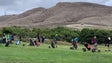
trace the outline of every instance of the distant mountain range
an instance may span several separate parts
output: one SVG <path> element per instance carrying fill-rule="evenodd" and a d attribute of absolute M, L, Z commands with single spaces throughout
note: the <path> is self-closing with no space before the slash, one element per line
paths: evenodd
<path fill-rule="evenodd" d="M 74 28 L 81 28 L 85 27 L 94 28 L 106 28 L 108 27 L 110 29 L 112 25 L 111 22 L 112 24 L 112 7 L 108 6 L 101 5 L 93 3 L 81 2 L 76 2 L 72 3 L 68 2 L 61 2 L 57 4 L 56 5 L 56 6 L 46 9 L 41 7 L 39 8 L 37 8 L 30 10 L 18 15 L 10 15 L 0 16 L 0 27 L 14 26 L 31 27 L 46 28 L 44 27 L 51 28 L 59 26 L 64 26 Z"/>

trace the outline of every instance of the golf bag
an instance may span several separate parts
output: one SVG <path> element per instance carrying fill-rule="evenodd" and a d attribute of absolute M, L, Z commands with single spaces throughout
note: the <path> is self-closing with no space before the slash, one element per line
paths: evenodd
<path fill-rule="evenodd" d="M 30 39 L 30 44 L 28 45 L 33 46 L 35 45 L 32 39 Z"/>
<path fill-rule="evenodd" d="M 20 41 L 18 40 L 16 40 L 16 45 L 19 45 L 20 43 Z"/>
<path fill-rule="evenodd" d="M 91 49 L 90 45 L 87 43 L 84 44 L 84 45 L 87 49 L 88 50 L 90 51 Z"/>
<path fill-rule="evenodd" d="M 5 47 L 8 47 L 10 43 L 9 40 L 7 43 L 6 41 Z"/>
<path fill-rule="evenodd" d="M 51 46 L 48 47 L 51 48 L 57 48 L 55 46 L 55 42 L 53 41 L 51 41 Z"/>
<path fill-rule="evenodd" d="M 37 47 L 41 44 L 39 42 L 35 40 L 34 43 L 36 47 L 37 45 Z"/>
<path fill-rule="evenodd" d="M 86 52 L 86 48 L 82 48 L 83 52 Z"/>

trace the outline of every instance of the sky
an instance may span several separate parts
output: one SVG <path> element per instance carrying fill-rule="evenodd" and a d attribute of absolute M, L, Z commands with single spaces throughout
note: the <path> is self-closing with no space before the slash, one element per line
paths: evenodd
<path fill-rule="evenodd" d="M 55 5 L 59 2 L 87 2 L 101 4 L 109 6 L 112 6 L 112 0 L 0 0 L 0 15 L 3 15 L 8 14 L 6 15 L 15 14 L 19 14 L 31 9 L 39 7 L 49 8 Z"/>

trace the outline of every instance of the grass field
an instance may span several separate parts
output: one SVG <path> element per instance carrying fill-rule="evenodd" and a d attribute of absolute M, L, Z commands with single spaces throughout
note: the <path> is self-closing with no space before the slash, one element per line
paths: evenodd
<path fill-rule="evenodd" d="M 3 43 L 1 46 L 0 44 L 0 63 L 112 63 L 112 52 L 104 52 L 104 48 L 103 46 L 99 46 L 101 51 L 99 54 L 98 52 L 94 53 L 90 52 L 92 51 L 82 52 L 82 47 L 84 47 L 80 45 L 80 49 L 79 47 L 78 50 L 70 50 L 69 47 L 71 46 L 59 45 L 58 44 L 58 48 L 52 49 L 53 48 L 48 48 L 48 46 L 49 45 L 45 44 L 40 45 L 40 47 L 22 46 L 22 45 L 15 46 L 17 45 L 10 45 L 10 47 L 4 47 Z"/>

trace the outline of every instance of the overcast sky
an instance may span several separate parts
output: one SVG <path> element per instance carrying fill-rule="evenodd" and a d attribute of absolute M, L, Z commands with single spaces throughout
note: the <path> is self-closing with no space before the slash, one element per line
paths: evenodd
<path fill-rule="evenodd" d="M 57 4 L 55 3 L 62 2 L 88 2 L 101 4 L 105 5 L 112 6 L 112 0 L 0 0 L 0 15 L 4 15 L 6 11 L 6 14 L 18 14 L 30 9 L 39 7 L 43 7 L 48 8 L 53 6 Z"/>

